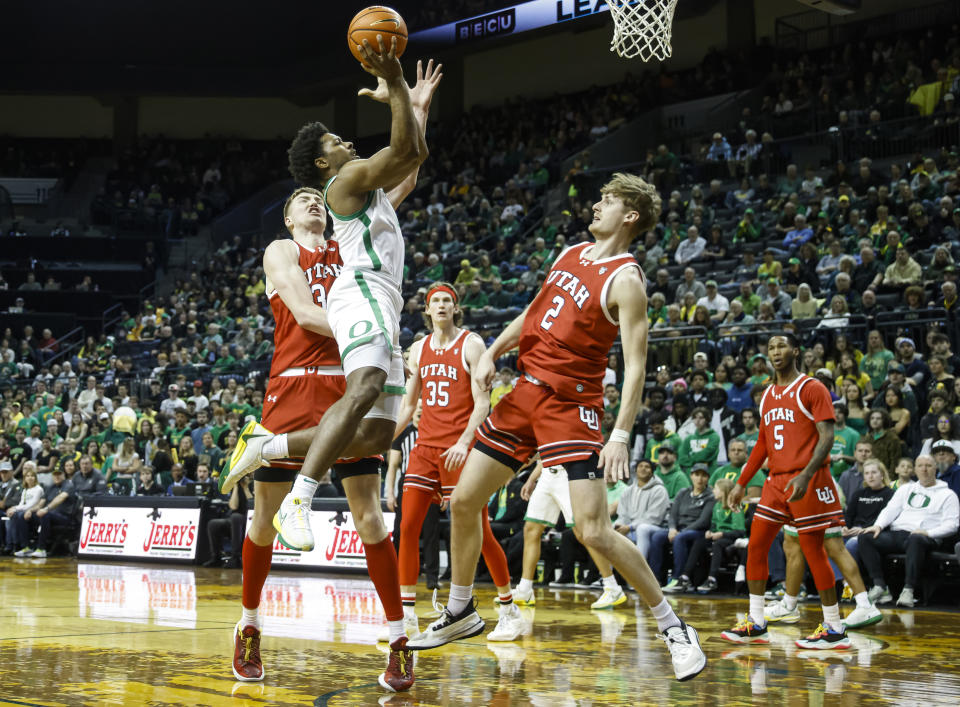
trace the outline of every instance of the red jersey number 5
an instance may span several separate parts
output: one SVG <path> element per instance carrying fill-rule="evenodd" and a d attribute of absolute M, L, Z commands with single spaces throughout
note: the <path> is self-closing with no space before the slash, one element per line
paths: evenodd
<path fill-rule="evenodd" d="M 784 448 L 784 440 L 783 431 L 784 425 L 780 424 L 773 427 L 773 433 L 775 440 L 774 448 L 777 450 L 780 450 Z"/>

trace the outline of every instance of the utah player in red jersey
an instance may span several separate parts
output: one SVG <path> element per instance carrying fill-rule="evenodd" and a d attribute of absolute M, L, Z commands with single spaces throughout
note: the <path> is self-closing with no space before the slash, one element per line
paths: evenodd
<path fill-rule="evenodd" d="M 300 188 L 291 194 L 283 208 L 284 222 L 293 238 L 273 241 L 264 252 L 266 290 L 275 322 L 275 348 L 263 410 L 263 423 L 276 430 L 293 430 L 315 424 L 324 411 L 343 394 L 345 384 L 338 351 L 322 311 L 327 291 L 340 269 L 340 258 L 336 242 L 325 241 L 326 212 L 321 193 L 314 189 Z M 232 668 L 236 679 L 244 681 L 260 681 L 265 676 L 260 654 L 261 621 L 258 612 L 262 589 L 270 569 L 274 542 L 277 534 L 272 525 L 273 516 L 290 487 L 302 460 L 288 458 L 274 460 L 269 467 L 256 470 L 254 512 L 242 550 L 242 616 L 235 629 L 235 648 Z"/>
<path fill-rule="evenodd" d="M 264 266 L 267 294 L 275 322 L 275 348 L 264 403 L 262 425 L 278 432 L 301 430 L 317 424 L 324 412 L 343 395 L 346 387 L 338 349 L 324 314 L 327 293 L 340 271 L 341 261 L 337 242 L 325 240 L 326 212 L 321 191 L 302 187 L 291 194 L 284 207 L 284 221 L 293 239 L 274 240 L 264 251 Z M 270 570 L 273 547 L 277 534 L 271 521 L 300 469 L 307 445 L 291 445 L 287 453 L 255 471 L 254 512 L 242 550 L 242 616 L 236 626 L 232 671 L 239 681 L 260 681 L 265 675 L 260 653 L 261 621 L 258 612 L 263 585 Z M 367 458 L 336 464 L 337 473 L 348 485 L 353 477 L 379 475 L 379 459 Z M 391 683 L 407 690 L 413 681 L 412 669 L 401 675 L 389 675 Z M 377 566 L 370 569 L 385 607 L 391 602 L 376 580 Z M 398 586 L 394 583 L 396 605 L 400 605 Z M 369 561 L 374 553 L 366 546 Z"/>
<path fill-rule="evenodd" d="M 412 373 L 399 415 L 396 434 L 401 434 L 411 419 L 419 398 L 422 408 L 417 440 L 411 452 L 403 489 L 399 559 L 401 594 L 408 637 L 420 634 L 415 610 L 416 586 L 420 566 L 419 537 L 424 519 L 431 503 L 447 504 L 457 483 L 477 428 L 489 412 L 489 394 L 480 387 L 471 375 L 486 348 L 480 336 L 460 327 L 462 316 L 455 290 L 446 282 L 436 282 L 426 294 L 426 316 L 432 330 L 430 334 L 416 342 L 410 347 L 408 365 Z M 482 511 L 483 529 L 482 554 L 498 591 L 500 616 L 497 628 L 487 636 L 490 641 L 512 641 L 520 636 L 525 626 L 512 600 L 509 572 L 505 553 L 494 535 L 484 506 Z"/>
<path fill-rule="evenodd" d="M 740 503 L 747 483 L 768 459 L 769 473 L 751 526 L 746 571 L 750 602 L 749 614 L 733 628 L 721 634 L 724 639 L 739 643 L 769 643 L 764 607 L 764 594 L 768 577 L 768 552 L 781 527 L 788 523 L 796 528 L 800 545 L 814 578 L 823 608 L 823 622 L 813 634 L 795 642 L 799 648 L 820 649 L 849 648 L 851 644 L 840 616 L 833 571 L 824 547 L 824 532 L 832 526 L 844 526 L 844 518 L 838 491 L 830 472 L 829 453 L 834 441 L 834 411 L 831 397 L 825 386 L 817 380 L 798 371 L 799 343 L 792 334 L 771 336 L 768 343 L 768 356 L 775 370 L 775 382 L 765 390 L 759 406 L 760 420 L 758 440 L 728 500 L 733 507 Z"/>
<path fill-rule="evenodd" d="M 614 530 L 608 516 L 605 479 L 612 482 L 629 476 L 627 441 L 640 403 L 645 376 L 648 326 L 644 275 L 628 249 L 635 237 L 656 225 L 661 201 L 653 187 L 634 175 L 617 174 L 602 189 L 602 199 L 593 206 L 594 219 L 589 228 L 597 242 L 576 244 L 559 254 L 536 297 L 523 314 L 511 323 L 479 360 L 474 377 L 487 390 L 495 374 L 495 361 L 519 344 L 519 367 L 523 374 L 515 388 L 501 400 L 480 428 L 451 500 L 452 577 L 449 600 L 442 616 L 408 646 L 415 649 L 430 648 L 480 633 L 485 625 L 476 610 L 472 584 L 481 545 L 481 511 L 493 491 L 507 483 L 536 451 L 545 466 L 561 464 L 567 469 L 576 534 L 584 545 L 609 559 L 651 608 L 670 653 L 677 680 L 693 679 L 707 664 L 695 630 L 678 618 L 663 596 L 659 584 L 636 546 Z M 604 444 L 600 429 L 602 414 L 602 381 L 609 351 L 620 332 L 625 366 L 620 411 L 608 442 Z"/>

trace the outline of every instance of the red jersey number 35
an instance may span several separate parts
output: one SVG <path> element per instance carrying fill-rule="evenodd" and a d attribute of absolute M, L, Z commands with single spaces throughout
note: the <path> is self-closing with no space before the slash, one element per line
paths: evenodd
<path fill-rule="evenodd" d="M 426 381 L 425 383 L 428 393 L 428 397 L 426 401 L 426 405 L 431 406 L 445 407 L 449 405 L 449 394 L 448 389 L 449 385 L 449 381 Z"/>

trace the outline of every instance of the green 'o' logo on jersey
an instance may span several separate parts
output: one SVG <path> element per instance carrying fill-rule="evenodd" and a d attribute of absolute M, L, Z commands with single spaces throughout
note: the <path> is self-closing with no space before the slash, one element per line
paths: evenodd
<path fill-rule="evenodd" d="M 349 331 L 349 335 L 351 339 L 359 338 L 370 332 L 373 328 L 373 323 L 367 320 L 360 320 L 352 325 Z M 357 328 L 362 325 L 364 327 L 362 331 L 357 332 Z"/>
<path fill-rule="evenodd" d="M 907 505 L 912 508 L 919 509 L 929 506 L 931 501 L 930 497 L 924 494 L 912 492 L 908 495 Z"/>

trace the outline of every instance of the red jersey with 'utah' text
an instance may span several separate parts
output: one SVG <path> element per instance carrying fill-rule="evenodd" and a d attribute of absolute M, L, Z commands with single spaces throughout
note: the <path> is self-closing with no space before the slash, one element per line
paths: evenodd
<path fill-rule="evenodd" d="M 341 360 L 335 339 L 311 332 L 299 326 L 294 316 L 283 302 L 277 291 L 273 290 L 267 294 L 275 322 L 274 341 L 275 345 L 270 374 L 271 378 L 289 368 L 327 366 L 340 366 Z M 338 245 L 335 241 L 326 241 L 326 245 L 310 249 L 298 243 L 299 257 L 299 266 L 311 290 L 314 301 L 318 306 L 327 307 L 327 294 L 335 279 L 339 275 L 342 263 Z"/>
<path fill-rule="evenodd" d="M 464 431 L 474 408 L 471 380 L 465 357 L 465 345 L 468 338 L 475 334 L 463 329 L 451 344 L 443 348 L 436 348 L 433 332 L 422 340 L 418 364 L 421 381 L 421 393 L 422 411 L 418 430 L 417 445 L 435 447 L 446 449 L 455 444 Z"/>
<path fill-rule="evenodd" d="M 619 326 L 610 313 L 606 302 L 609 286 L 616 274 L 627 268 L 637 268 L 644 288 L 646 283 L 642 270 L 632 255 L 626 253 L 598 260 L 589 260 L 584 257 L 595 244 L 585 243 L 567 248 L 556 260 L 526 314 L 519 343 L 519 369 L 552 388 L 561 398 L 593 406 L 602 406 L 602 382 L 610 349 L 617 336 Z"/>
<path fill-rule="evenodd" d="M 769 385 L 761 399 L 759 408 L 760 416 L 759 432 L 765 445 L 770 475 L 800 472 L 810 461 L 819 438 L 816 423 L 835 419 L 832 399 L 826 387 L 818 379 L 802 374 L 787 386 Z M 824 464 L 829 465 L 829 455 Z"/>

